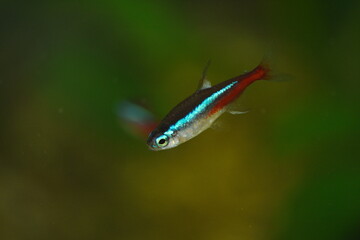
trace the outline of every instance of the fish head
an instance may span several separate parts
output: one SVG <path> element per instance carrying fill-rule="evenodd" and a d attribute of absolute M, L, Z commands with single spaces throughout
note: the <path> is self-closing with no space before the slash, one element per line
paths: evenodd
<path fill-rule="evenodd" d="M 176 147 L 177 146 L 181 143 L 179 137 L 178 139 L 177 134 L 172 131 L 166 130 L 168 131 L 161 131 L 161 128 L 157 128 L 152 132 L 150 134 L 147 141 L 147 144 L 150 149 L 155 151 L 164 150 Z"/>

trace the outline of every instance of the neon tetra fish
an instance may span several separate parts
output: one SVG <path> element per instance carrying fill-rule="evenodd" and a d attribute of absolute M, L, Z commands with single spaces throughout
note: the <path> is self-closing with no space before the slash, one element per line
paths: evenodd
<path fill-rule="evenodd" d="M 263 80 L 270 79 L 270 69 L 267 64 L 262 63 L 249 72 L 225 81 L 213 86 L 210 83 L 206 78 L 206 73 L 209 63 L 203 72 L 203 76 L 199 83 L 199 87 L 196 92 L 177 105 L 168 113 L 155 130 L 151 132 L 148 138 L 147 143 L 151 150 L 163 150 L 173 148 L 191 139 L 210 127 L 215 120 L 226 111 L 230 111 L 229 106 L 232 102 L 238 98 L 241 94 L 249 85 L 258 80 Z M 242 113 L 240 112 L 231 112 L 234 113 Z"/>

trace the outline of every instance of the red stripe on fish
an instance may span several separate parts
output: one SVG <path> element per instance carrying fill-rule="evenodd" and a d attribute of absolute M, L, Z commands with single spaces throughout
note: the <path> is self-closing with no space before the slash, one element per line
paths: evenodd
<path fill-rule="evenodd" d="M 269 73 L 270 71 L 269 67 L 264 63 L 260 64 L 260 65 L 250 72 L 244 75 L 239 76 L 239 81 L 227 94 L 222 97 L 211 110 L 208 115 L 209 116 L 217 112 L 229 104 L 237 98 L 246 88 L 247 87 L 254 82 L 261 79 L 265 80 L 270 79 Z M 236 79 L 233 80 L 236 81 Z"/>

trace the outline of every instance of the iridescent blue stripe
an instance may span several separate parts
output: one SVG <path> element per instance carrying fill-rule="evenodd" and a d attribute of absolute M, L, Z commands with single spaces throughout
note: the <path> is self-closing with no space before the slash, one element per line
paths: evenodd
<path fill-rule="evenodd" d="M 225 87 L 214 93 L 207 98 L 202 102 L 192 111 L 183 118 L 177 121 L 174 125 L 170 126 L 169 130 L 164 133 L 171 135 L 173 132 L 178 131 L 185 126 L 193 121 L 201 114 L 205 111 L 207 107 L 213 103 L 218 97 L 237 83 L 237 81 L 234 81 Z"/>

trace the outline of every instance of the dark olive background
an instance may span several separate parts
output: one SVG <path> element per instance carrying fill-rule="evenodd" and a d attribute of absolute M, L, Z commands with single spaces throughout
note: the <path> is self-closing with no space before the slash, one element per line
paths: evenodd
<path fill-rule="evenodd" d="M 359 108 L 360 5 L 358 1 L 284 1 L 234 1 L 154 1 L 140 0 L 70 1 L 2 0 L 0 7 L 0 239 L 147 239 L 265 240 L 342 239 L 351 240 L 360 239 L 360 204 Z M 294 80 L 285 82 L 258 82 L 247 89 L 240 101 L 242 106 L 251 110 L 247 115 L 223 115 L 220 130 L 209 130 L 189 142 L 169 151 L 153 152 L 148 150 L 144 141 L 133 137 L 121 128 L 115 112 L 117 103 L 124 99 L 145 99 L 160 117 L 195 90 L 203 68 L 208 59 L 213 59 L 208 78 L 215 84 L 255 67 L 269 50 L 276 70 L 291 75 Z"/>

